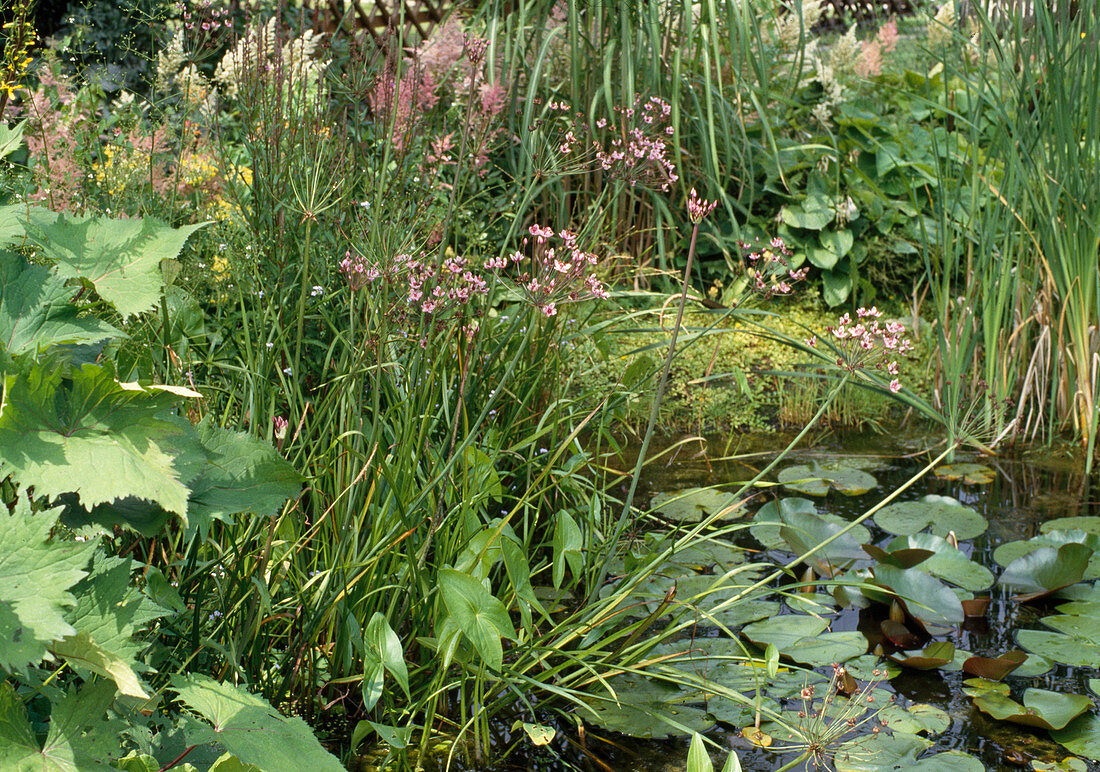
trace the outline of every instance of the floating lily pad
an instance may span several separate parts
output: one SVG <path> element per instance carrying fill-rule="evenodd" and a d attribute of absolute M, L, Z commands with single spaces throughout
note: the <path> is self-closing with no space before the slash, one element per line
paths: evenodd
<path fill-rule="evenodd" d="M 674 576 L 652 575 L 640 581 L 616 606 L 616 612 L 623 620 L 645 617 L 658 610 L 664 604 L 666 614 L 704 611 L 708 613 L 747 588 L 755 581 L 761 569 L 756 566 L 745 566 L 743 570 L 726 576 L 714 576 L 697 574 Z M 605 585 L 600 591 L 600 597 L 606 599 L 618 592 L 620 587 L 629 580 L 625 578 Z"/>
<path fill-rule="evenodd" d="M 917 759 L 915 750 L 892 762 L 880 763 L 870 766 L 864 766 L 859 763 L 840 763 L 836 765 L 837 772 L 897 772 L 901 770 L 908 772 L 985 772 L 985 768 L 979 760 L 961 751 L 946 751 Z"/>
<path fill-rule="evenodd" d="M 974 698 L 974 704 L 981 710 L 996 719 L 1033 727 L 1050 730 L 1062 729 L 1071 721 L 1092 706 L 1092 699 L 1082 695 L 1070 695 L 1042 689 L 1030 688 L 1024 692 L 1022 705 L 1002 694 L 994 692 L 987 692 Z"/>
<path fill-rule="evenodd" d="M 902 569 L 892 566 L 879 565 L 874 568 L 875 582 L 889 589 L 896 594 L 910 616 L 915 618 L 925 625 L 950 626 L 963 622 L 965 617 L 960 600 L 954 592 L 940 581 L 916 568 Z"/>
<path fill-rule="evenodd" d="M 789 490 L 812 496 L 821 497 L 827 495 L 830 490 L 849 496 L 856 496 L 866 493 L 877 486 L 877 481 L 872 475 L 860 468 L 859 462 L 844 459 L 834 461 L 820 462 L 814 461 L 806 465 L 798 465 L 786 468 L 778 474 L 777 480 Z"/>
<path fill-rule="evenodd" d="M 913 567 L 922 563 L 935 553 L 930 550 L 901 547 L 894 549 L 892 545 L 889 551 L 873 544 L 865 544 L 861 546 L 867 554 L 880 564 L 889 565 L 904 569 Z"/>
<path fill-rule="evenodd" d="M 874 515 L 875 523 L 886 532 L 900 536 L 915 534 L 927 528 L 934 535 L 945 537 L 952 531 L 959 540 L 971 539 L 983 533 L 988 526 L 986 519 L 972 509 L 961 504 L 953 498 L 935 495 L 928 495 L 917 501 L 910 501 L 889 505 Z"/>
<path fill-rule="evenodd" d="M 690 544 L 671 551 L 657 569 L 658 573 L 669 575 L 684 575 L 706 571 L 723 574 L 731 568 L 745 562 L 745 550 L 727 541 L 716 539 L 705 540 L 697 539 Z M 609 575 L 622 576 L 649 564 L 657 557 L 669 552 L 674 545 L 674 540 L 666 534 L 647 534 L 646 538 L 632 545 L 626 555 L 614 559 L 609 565 Z"/>
<path fill-rule="evenodd" d="M 1067 517 L 1051 519 L 1040 525 L 1040 532 L 1044 534 L 1054 531 L 1081 530 L 1094 535 L 1100 536 L 1100 516 L 1080 516 L 1078 517 Z"/>
<path fill-rule="evenodd" d="M 841 663 L 865 653 L 867 649 L 867 639 L 859 631 L 837 632 L 826 632 L 828 621 L 816 617 L 790 614 L 759 621 L 746 626 L 742 632 L 748 639 L 761 646 L 772 644 L 785 656 L 799 663 L 815 666 L 822 666 L 832 663 Z"/>
<path fill-rule="evenodd" d="M 1080 758 L 1072 757 L 1067 757 L 1058 761 L 1050 762 L 1045 762 L 1037 760 L 1031 760 L 1031 768 L 1036 772 L 1088 772 L 1087 763 Z"/>
<path fill-rule="evenodd" d="M 947 713 L 940 708 L 927 704 L 913 704 L 906 709 L 894 703 L 882 709 L 878 716 L 878 720 L 893 731 L 914 734 L 928 733 L 934 735 L 942 733 L 949 728 L 951 721 Z"/>
<path fill-rule="evenodd" d="M 1096 641 L 1049 631 L 1035 630 L 1019 630 L 1016 635 L 1017 642 L 1020 646 L 1049 660 L 1072 666 L 1096 668 L 1100 666 L 1100 644 Z"/>
<path fill-rule="evenodd" d="M 894 769 L 894 765 L 904 762 L 907 770 L 912 768 L 917 755 L 932 745 L 932 741 L 918 735 L 902 732 L 890 734 L 881 732 L 877 734 L 865 734 L 844 742 L 837 747 L 833 759 L 833 766 L 836 772 L 877 772 Z M 951 772 L 959 772 L 960 767 L 953 767 Z"/>
<path fill-rule="evenodd" d="M 814 502 L 800 497 L 788 497 L 770 502 L 758 510 L 749 529 L 753 537 L 767 549 L 788 549 L 788 544 L 781 534 L 781 530 L 784 525 L 790 525 L 796 518 L 798 514 L 814 515 L 830 525 L 842 528 L 849 524 L 847 520 L 833 513 L 819 513 Z M 870 541 L 871 537 L 870 532 L 863 525 L 857 525 L 847 534 L 857 545 Z"/>
<path fill-rule="evenodd" d="M 999 582 L 1017 591 L 1016 600 L 1023 601 L 1034 600 L 1080 582 L 1093 551 L 1083 544 L 1068 543 L 1057 547 L 1042 547 L 1012 561 L 1005 569 L 1000 578 Z"/>
<path fill-rule="evenodd" d="M 1100 715 L 1093 713 L 1078 718 L 1062 729 L 1050 733 L 1053 739 L 1071 752 L 1094 761 L 1100 761 Z"/>
<path fill-rule="evenodd" d="M 586 720 L 607 730 L 642 738 L 659 739 L 677 736 L 687 736 L 697 731 L 702 733 L 715 724 L 703 709 L 681 704 L 690 697 L 679 689 L 666 683 L 635 674 L 622 674 L 607 681 L 615 693 L 589 698 L 578 710 L 579 715 Z"/>
<path fill-rule="evenodd" d="M 871 681 L 888 680 L 898 675 L 902 671 L 895 663 L 885 660 L 874 654 L 866 654 L 845 663 L 845 668 L 849 674 L 862 681 Z"/>
<path fill-rule="evenodd" d="M 696 523 L 713 515 L 720 521 L 736 519 L 747 515 L 742 501 L 733 495 L 713 488 L 702 488 L 696 487 L 681 491 L 657 493 L 652 499 L 651 506 L 657 514 L 666 519 L 682 523 Z"/>
<path fill-rule="evenodd" d="M 906 667 L 921 670 L 929 670 L 943 668 L 953 662 L 956 652 L 954 644 L 944 641 L 937 641 L 930 644 L 920 651 L 906 651 L 897 653 L 891 657 L 893 661 Z"/>
<path fill-rule="evenodd" d="M 988 693 L 994 693 L 1006 696 L 1010 694 L 1010 687 L 1006 684 L 1002 682 L 989 680 L 984 678 L 972 678 L 964 680 L 964 686 L 962 690 L 967 696 L 976 697 Z"/>
<path fill-rule="evenodd" d="M 1057 548 L 1065 544 L 1075 543 L 1084 545 L 1094 552 L 1089 558 L 1081 581 L 1090 581 L 1100 578 L 1100 537 L 1081 529 L 1070 529 L 1068 530 L 1053 530 L 1027 540 L 1008 542 L 1000 545 L 994 550 L 993 557 L 1000 566 L 1007 566 L 1014 561 L 1043 547 L 1052 547 Z"/>
<path fill-rule="evenodd" d="M 1028 658 L 1027 653 L 1019 650 L 1013 650 L 994 658 L 975 656 L 968 658 L 963 664 L 963 671 L 987 680 L 999 681 L 1020 667 Z"/>
<path fill-rule="evenodd" d="M 931 551 L 933 555 L 920 563 L 920 570 L 933 576 L 970 591 L 980 591 L 992 586 L 994 582 L 994 576 L 987 568 L 971 560 L 960 550 L 942 537 L 926 533 L 918 533 L 909 536 L 896 538 L 888 544 L 891 550 L 902 550 L 908 547 L 911 551 L 918 550 Z"/>
<path fill-rule="evenodd" d="M 985 465 L 974 463 L 957 463 L 938 466 L 934 472 L 935 476 L 945 480 L 960 481 L 965 484 L 978 485 L 990 484 L 995 480 L 997 475 L 996 471 Z"/>

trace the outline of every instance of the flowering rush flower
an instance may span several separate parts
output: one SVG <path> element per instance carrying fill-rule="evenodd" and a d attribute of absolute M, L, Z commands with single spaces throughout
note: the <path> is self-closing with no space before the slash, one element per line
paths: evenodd
<path fill-rule="evenodd" d="M 529 237 L 523 239 L 522 248 L 509 255 L 492 258 L 485 263 L 485 267 L 499 272 L 509 268 L 519 271 L 514 280 L 518 290 L 547 317 L 556 316 L 559 304 L 590 299 L 605 299 L 611 296 L 596 274 L 595 267 L 598 261 L 596 255 L 582 250 L 577 243 L 577 236 L 569 231 L 540 226 L 536 223 L 528 228 Z"/>
<path fill-rule="evenodd" d="M 717 201 L 709 201 L 699 198 L 694 186 L 690 192 L 687 206 L 690 220 L 693 224 L 698 224 L 716 209 Z"/>
<path fill-rule="evenodd" d="M 805 279 L 810 268 L 792 269 L 789 261 L 793 253 L 781 238 L 775 237 L 767 245 L 751 244 L 743 241 L 739 242 L 739 246 L 745 254 L 745 258 L 748 264 L 747 273 L 750 280 L 750 288 L 767 298 L 777 295 L 787 295 L 793 291 L 793 285 Z"/>
<path fill-rule="evenodd" d="M 892 378 L 888 387 L 892 393 L 900 392 L 902 385 L 898 377 L 899 371 L 897 357 L 904 355 L 912 349 L 912 343 L 905 335 L 905 327 L 899 322 L 879 322 L 883 312 L 873 307 L 857 309 L 855 321 L 847 312 L 840 317 L 836 326 L 828 328 L 832 342 L 838 354 L 836 361 L 837 366 L 852 373 L 859 371 L 869 366 L 885 371 Z M 816 336 L 806 341 L 809 346 L 817 346 Z"/>

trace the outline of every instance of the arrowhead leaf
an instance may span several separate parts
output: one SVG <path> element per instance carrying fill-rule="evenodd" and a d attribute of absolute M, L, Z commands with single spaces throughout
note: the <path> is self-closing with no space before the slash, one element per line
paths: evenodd
<path fill-rule="evenodd" d="M 482 583 L 473 577 L 453 569 L 443 568 L 439 575 L 440 592 L 448 613 L 488 667 L 499 671 L 503 662 L 502 638 L 515 639 L 515 631 L 504 604 L 487 590 Z"/>

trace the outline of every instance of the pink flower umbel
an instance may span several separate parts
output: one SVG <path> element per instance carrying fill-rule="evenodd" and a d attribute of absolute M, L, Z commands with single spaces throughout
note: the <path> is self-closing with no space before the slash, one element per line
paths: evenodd
<path fill-rule="evenodd" d="M 899 322 L 887 322 L 883 324 L 879 320 L 884 314 L 875 307 L 857 309 L 855 323 L 847 312 L 840 317 L 836 326 L 828 328 L 830 334 L 830 347 L 837 353 L 836 366 L 854 374 L 869 366 L 883 371 L 892 378 L 888 385 L 889 392 L 897 394 L 901 389 L 903 383 L 897 378 L 899 371 L 897 356 L 906 354 L 912 347 L 912 343 L 905 335 L 905 327 Z M 806 343 L 816 347 L 816 337 Z"/>
<path fill-rule="evenodd" d="M 536 222 L 529 227 L 528 232 L 532 238 L 523 238 L 523 247 L 508 257 L 492 258 L 484 263 L 485 268 L 501 271 L 510 266 L 520 272 L 512 278 L 516 289 L 547 317 L 556 315 L 561 304 L 591 299 L 607 299 L 610 294 L 595 273 L 597 262 L 596 255 L 584 251 L 577 245 L 577 235 L 565 230 L 555 232 L 552 228 L 539 226 Z"/>
<path fill-rule="evenodd" d="M 693 224 L 698 224 L 710 214 L 717 207 L 717 201 L 708 201 L 699 197 L 695 189 L 693 187 L 690 192 L 687 206 L 690 220 Z"/>

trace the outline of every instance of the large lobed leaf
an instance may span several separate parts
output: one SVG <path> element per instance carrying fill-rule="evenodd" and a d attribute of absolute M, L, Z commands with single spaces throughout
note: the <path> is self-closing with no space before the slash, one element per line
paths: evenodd
<path fill-rule="evenodd" d="M 12 514 L 0 513 L 0 669 L 21 671 L 30 663 L 37 663 L 46 656 L 48 644 L 77 632 L 66 618 L 66 611 L 77 604 L 72 588 L 85 576 L 94 544 L 49 541 L 50 532 L 56 520 L 56 510 L 32 513 L 26 501 L 21 498 Z"/>
<path fill-rule="evenodd" d="M 73 492 L 86 510 L 127 496 L 153 501 L 169 511 L 186 515 L 188 494 L 167 446 L 183 429 L 168 415 L 178 398 L 162 392 L 127 389 L 120 385 L 109 368 L 88 364 L 72 369 L 71 377 L 64 378 L 61 369 L 51 362 L 23 362 L 20 371 L 4 378 L 4 401 L 0 406 L 0 475 L 12 475 L 22 486 L 34 486 L 36 494 L 55 498 Z"/>
<path fill-rule="evenodd" d="M 201 725 L 191 733 L 191 742 L 214 742 L 223 746 L 243 763 L 253 765 L 266 772 L 282 772 L 286 770 L 309 770 L 313 772 L 344 772 L 339 761 L 322 747 L 306 723 L 300 718 L 283 716 L 265 700 L 236 686 L 220 683 L 205 675 L 191 674 L 172 678 L 172 686 L 183 703 L 210 723 L 210 727 Z"/>
<path fill-rule="evenodd" d="M 28 241 L 38 247 L 42 257 L 54 263 L 57 276 L 66 279 L 87 279 L 102 299 L 113 305 L 124 318 L 153 309 L 164 287 L 160 261 L 177 257 L 190 235 L 206 223 L 173 228 L 153 218 L 118 219 L 73 217 L 32 209 L 26 225 Z"/>
<path fill-rule="evenodd" d="M 78 288 L 71 287 L 44 267 L 29 264 L 22 256 L 0 249 L 0 347 L 12 355 L 38 351 L 55 345 L 92 343 L 123 335 L 118 330 L 91 315 L 81 315 L 78 308 L 70 303 Z"/>

